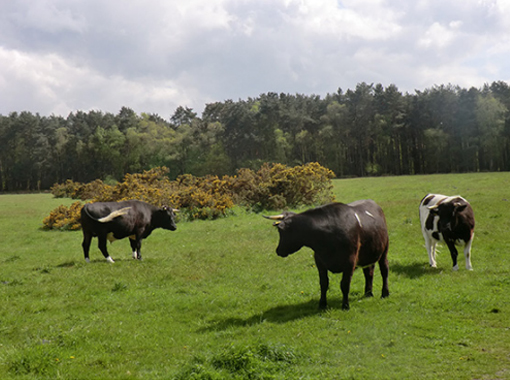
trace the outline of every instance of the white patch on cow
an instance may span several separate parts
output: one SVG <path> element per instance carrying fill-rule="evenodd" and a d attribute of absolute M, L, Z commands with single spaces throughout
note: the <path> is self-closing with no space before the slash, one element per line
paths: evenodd
<path fill-rule="evenodd" d="M 357 220 L 359 225 L 361 228 L 363 227 L 360 219 L 357 213 L 355 212 L 354 214 Z"/>
<path fill-rule="evenodd" d="M 426 222 L 429 216 L 431 207 L 435 206 L 439 203 L 449 198 L 448 197 L 440 194 L 435 194 L 429 201 L 427 205 L 420 204 L 419 210 L 420 220 L 422 232 L 425 242 L 425 246 L 427 250 L 429 258 L 429 263 L 431 267 L 435 268 L 437 267 L 436 258 L 436 247 L 438 242 L 442 240 L 442 236 L 439 232 L 438 225 L 439 217 L 437 216 L 434 217 L 432 230 L 426 229 Z M 438 233 L 439 239 L 435 239 L 432 234 L 435 232 Z"/>
<path fill-rule="evenodd" d="M 370 211 L 365 211 L 366 214 L 371 217 L 375 219 L 374 215 L 369 212 Z"/>
<path fill-rule="evenodd" d="M 472 271 L 473 269 L 471 263 L 471 247 L 474 237 L 474 231 L 471 236 L 471 240 L 465 245 L 464 249 L 464 253 L 466 264 L 466 269 Z"/>
<path fill-rule="evenodd" d="M 108 222 L 120 216 L 127 214 L 131 208 L 132 207 L 126 207 L 112 212 L 108 215 L 102 218 L 98 219 L 99 222 L 104 223 Z"/>
<path fill-rule="evenodd" d="M 133 259 L 136 259 L 137 257 L 137 253 L 135 249 L 132 254 Z"/>
<path fill-rule="evenodd" d="M 109 256 L 105 259 L 109 262 L 112 263 L 114 263 L 114 261 L 111 256 Z"/>

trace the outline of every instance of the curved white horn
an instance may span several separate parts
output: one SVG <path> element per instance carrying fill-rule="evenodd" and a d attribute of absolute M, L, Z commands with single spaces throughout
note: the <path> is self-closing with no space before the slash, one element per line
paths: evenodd
<path fill-rule="evenodd" d="M 283 214 L 279 214 L 281 215 L 269 216 L 262 215 L 264 218 L 272 220 L 283 220 L 284 216 Z"/>

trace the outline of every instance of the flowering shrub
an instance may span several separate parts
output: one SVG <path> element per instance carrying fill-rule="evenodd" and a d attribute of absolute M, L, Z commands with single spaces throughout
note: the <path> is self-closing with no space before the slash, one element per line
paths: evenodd
<path fill-rule="evenodd" d="M 335 176 L 332 171 L 316 163 L 308 164 L 291 168 L 281 164 L 265 164 L 256 172 L 249 169 L 240 169 L 235 176 L 225 176 L 221 178 L 217 176 L 194 177 L 188 174 L 179 176 L 174 182 L 167 178 L 168 168 L 160 167 L 136 174 L 126 174 L 123 181 L 114 186 L 106 185 L 100 179 L 87 184 L 76 183 L 69 180 L 61 185 L 53 185 L 52 192 L 56 198 L 64 196 L 95 202 L 117 201 L 137 199 L 159 206 L 167 205 L 181 210 L 181 217 L 191 220 L 200 219 L 214 219 L 227 216 L 236 203 L 257 211 L 282 209 L 289 207 L 327 203 L 333 200 L 331 179 Z M 46 228 L 63 228 L 74 229 L 79 228 L 79 201 L 68 209 L 62 206 L 54 210 L 43 222 Z"/>
<path fill-rule="evenodd" d="M 81 202 L 78 201 L 73 203 L 70 207 L 67 207 L 62 205 L 51 211 L 48 217 L 44 218 L 43 223 L 45 229 L 73 230 L 77 230 L 81 228 L 80 219 Z"/>
<path fill-rule="evenodd" d="M 67 180 L 64 184 L 57 184 L 53 185 L 50 189 L 53 195 L 57 198 L 61 198 L 66 197 L 74 199 L 79 199 L 83 200 L 92 199 L 105 193 L 111 191 L 112 187 L 103 183 L 103 181 L 97 179 L 89 183 L 85 184 L 79 182 L 75 182 L 71 180 Z"/>
<path fill-rule="evenodd" d="M 334 173 L 315 162 L 291 168 L 281 164 L 265 164 L 256 172 L 246 169 L 239 170 L 234 186 L 234 190 L 240 202 L 256 210 L 272 210 L 301 205 L 308 205 L 328 203 L 333 200 L 331 179 L 334 178 Z"/>

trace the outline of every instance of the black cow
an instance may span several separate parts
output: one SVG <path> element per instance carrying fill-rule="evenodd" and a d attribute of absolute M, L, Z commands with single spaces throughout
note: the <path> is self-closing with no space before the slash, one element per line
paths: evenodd
<path fill-rule="evenodd" d="M 82 245 L 85 259 L 89 263 L 89 251 L 92 237 L 98 237 L 98 246 L 106 259 L 110 262 L 114 262 L 107 251 L 107 240 L 112 241 L 129 237 L 134 258 L 141 260 L 141 241 L 150 235 L 155 228 L 162 228 L 173 231 L 176 229 L 174 209 L 166 207 L 160 208 L 144 202 L 136 200 L 130 200 L 119 202 L 101 202 L 86 204 L 81 211 L 81 221 L 83 232 L 83 241 Z"/>
<path fill-rule="evenodd" d="M 439 194 L 428 194 L 421 200 L 419 209 L 421 226 L 422 232 L 429 257 L 429 262 L 431 267 L 437 267 L 436 260 L 436 246 L 438 242 L 444 241 L 449 249 L 453 263 L 453 270 L 459 270 L 457 260 L 458 254 L 456 245 L 464 245 L 464 251 L 466 267 L 467 270 L 472 270 L 471 259 L 471 247 L 474 236 L 474 230 L 475 224 L 474 213 L 471 206 L 468 201 L 460 196 L 447 196 Z"/>
<path fill-rule="evenodd" d="M 321 293 L 319 308 L 327 308 L 327 292 L 329 284 L 328 271 L 335 273 L 343 273 L 341 284 L 341 290 L 343 294 L 342 309 L 349 310 L 349 293 L 352 276 L 356 267 L 363 268 L 365 279 L 365 297 L 373 296 L 372 287 L 375 263 L 378 262 L 383 281 L 382 298 L 389 296 L 388 283 L 388 274 L 389 270 L 387 258 L 389 241 L 385 217 L 381 208 L 373 200 L 361 200 L 349 204 L 333 203 L 299 213 L 286 212 L 281 215 L 266 217 L 278 221 L 274 223 L 281 237 L 276 251 L 279 256 L 285 257 L 297 251 L 305 245 L 314 251 L 315 262 L 319 273 Z"/>

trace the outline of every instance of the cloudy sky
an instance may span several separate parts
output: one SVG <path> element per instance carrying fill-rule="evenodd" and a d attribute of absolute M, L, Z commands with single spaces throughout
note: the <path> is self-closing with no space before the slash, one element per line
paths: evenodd
<path fill-rule="evenodd" d="M 125 105 L 138 113 L 156 113 L 168 120 L 178 106 L 192 107 L 200 115 L 206 103 L 230 99 L 239 100 L 269 92 L 326 95 L 339 89 L 354 89 L 359 82 L 394 84 L 403 92 L 426 89 L 436 84 L 454 84 L 463 87 L 479 87 L 497 80 L 510 81 L 510 0 L 127 0 L 0 0 L 0 115 L 24 110 L 43 115 L 66 115 L 77 110 L 97 110 L 116 113 Z"/>

